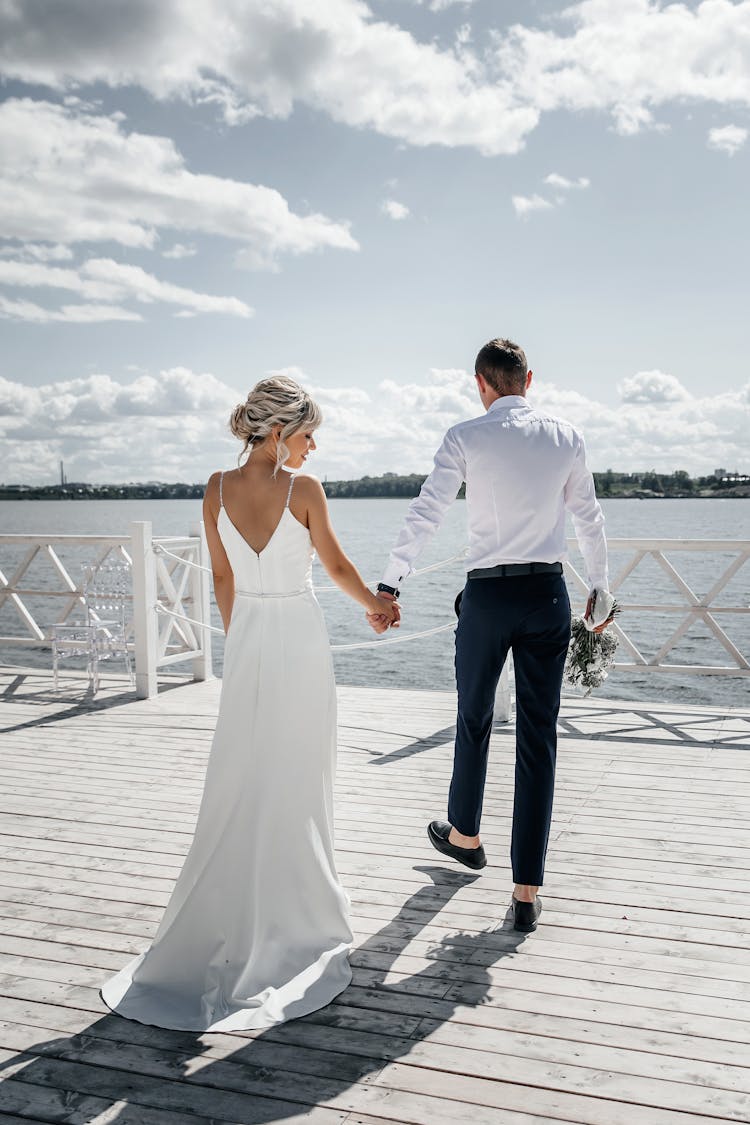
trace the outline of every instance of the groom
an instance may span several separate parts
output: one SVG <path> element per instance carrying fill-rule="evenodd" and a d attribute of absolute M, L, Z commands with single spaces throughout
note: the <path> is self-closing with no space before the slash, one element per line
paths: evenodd
<path fill-rule="evenodd" d="M 466 584 L 461 598 L 455 652 L 458 710 L 453 772 L 446 821 L 431 821 L 428 836 L 437 850 L 475 870 L 486 866 L 479 830 L 497 682 L 509 650 L 513 650 L 516 687 L 516 756 L 511 858 L 515 886 L 513 896 L 514 928 L 523 932 L 534 931 L 542 907 L 537 891 L 542 884 L 552 809 L 556 755 L 556 725 L 564 664 L 570 636 L 570 606 L 562 571 L 566 551 L 565 512 L 569 510 L 584 560 L 591 592 L 585 615 L 599 632 L 606 622 L 607 550 L 603 527 L 604 519 L 586 461 L 583 439 L 573 426 L 529 405 L 525 396 L 533 378 L 522 349 L 508 339 L 493 339 L 480 350 L 475 362 L 476 387 L 486 413 L 449 428 L 435 456 L 434 467 L 410 507 L 378 589 L 380 598 L 395 600 L 414 563 L 437 530 L 462 483 L 466 482 L 469 546 Z M 385 627 L 376 617 L 370 620 L 377 632 Z"/>

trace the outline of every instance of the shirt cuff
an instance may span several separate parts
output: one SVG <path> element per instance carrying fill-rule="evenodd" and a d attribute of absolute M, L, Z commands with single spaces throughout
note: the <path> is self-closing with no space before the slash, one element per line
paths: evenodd
<path fill-rule="evenodd" d="M 383 584 L 387 585 L 396 589 L 400 589 L 407 575 L 402 573 L 401 568 L 397 565 L 389 564 L 386 568 L 381 580 Z"/>
<path fill-rule="evenodd" d="M 607 573 L 593 577 L 589 581 L 589 593 L 591 593 L 596 586 L 603 590 L 609 592 L 608 579 Z"/>

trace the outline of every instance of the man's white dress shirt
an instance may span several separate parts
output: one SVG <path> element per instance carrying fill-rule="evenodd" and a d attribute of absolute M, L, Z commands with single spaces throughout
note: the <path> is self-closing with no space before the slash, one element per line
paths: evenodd
<path fill-rule="evenodd" d="M 465 480 L 469 539 L 466 570 L 491 567 L 503 563 L 558 562 L 567 557 L 565 515 L 569 510 L 584 560 L 590 587 L 608 588 L 607 555 L 603 512 L 596 498 L 594 480 L 586 464 L 584 440 L 572 425 L 533 407 L 521 395 L 507 395 L 495 400 L 485 414 L 449 428 L 435 457 L 434 466 L 418 497 L 411 501 L 403 528 L 395 542 L 382 582 L 397 589 L 414 569 L 414 562 L 432 538 Z"/>

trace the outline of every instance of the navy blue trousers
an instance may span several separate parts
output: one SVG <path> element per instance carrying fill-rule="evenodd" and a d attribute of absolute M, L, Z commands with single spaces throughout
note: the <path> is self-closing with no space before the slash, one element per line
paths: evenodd
<path fill-rule="evenodd" d="M 496 687 L 509 650 L 513 651 L 516 692 L 516 754 L 511 856 L 514 883 L 542 886 L 553 801 L 556 757 L 556 729 L 563 670 L 570 636 L 570 603 L 562 574 L 543 573 L 526 576 L 468 579 L 461 600 L 456 636 L 455 665 L 458 694 L 458 713 L 453 772 L 449 795 L 448 820 L 461 834 L 472 836 L 479 833 Z"/>

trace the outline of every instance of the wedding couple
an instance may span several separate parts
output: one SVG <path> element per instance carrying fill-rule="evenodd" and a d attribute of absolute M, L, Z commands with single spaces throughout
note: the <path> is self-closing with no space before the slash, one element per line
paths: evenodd
<path fill-rule="evenodd" d="M 318 406 L 296 382 L 282 375 L 261 381 L 233 412 L 230 425 L 248 455 L 239 468 L 210 477 L 203 504 L 217 603 L 227 633 L 221 701 L 193 840 L 152 943 L 102 986 L 101 997 L 112 1010 L 145 1024 L 193 1031 L 234 1031 L 267 1027 L 329 1004 L 351 982 L 349 899 L 338 878 L 333 851 L 333 785 L 336 751 L 336 694 L 328 635 L 311 580 L 314 550 L 333 581 L 364 608 L 376 633 L 400 624 L 399 591 L 465 481 L 469 530 L 468 572 L 456 629 L 457 733 L 446 820 L 429 823 L 428 838 L 440 853 L 474 870 L 487 864 L 479 830 L 496 685 L 509 649 L 513 649 L 516 685 L 516 769 L 511 848 L 514 926 L 525 933 L 536 929 L 552 807 L 560 688 L 570 632 L 570 607 L 562 572 L 566 509 L 570 512 L 593 590 L 607 591 L 607 556 L 602 517 L 580 435 L 572 426 L 530 406 L 525 397 L 532 378 L 522 349 L 501 338 L 482 347 L 475 363 L 476 385 L 485 413 L 449 429 L 436 455 L 434 468 L 407 513 L 376 594 L 370 591 L 334 535 L 322 485 L 301 473 L 322 419 Z M 591 627 L 603 628 L 604 595 L 586 607 Z"/>

